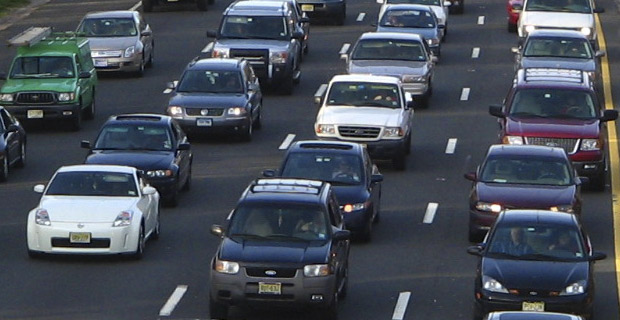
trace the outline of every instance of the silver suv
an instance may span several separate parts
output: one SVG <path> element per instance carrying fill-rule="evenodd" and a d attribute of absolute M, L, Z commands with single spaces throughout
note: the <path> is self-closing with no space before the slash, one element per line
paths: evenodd
<path fill-rule="evenodd" d="M 290 2 L 278 1 L 238 1 L 231 4 L 224 12 L 218 31 L 208 31 L 206 36 L 215 37 L 215 41 L 208 44 L 204 51 L 210 53 L 212 57 L 233 58 L 243 58 L 249 61 L 263 86 L 277 87 L 285 94 L 292 94 L 294 84 L 299 83 L 301 74 L 300 65 L 302 57 L 302 44 L 305 34 L 296 17 L 295 11 Z"/>

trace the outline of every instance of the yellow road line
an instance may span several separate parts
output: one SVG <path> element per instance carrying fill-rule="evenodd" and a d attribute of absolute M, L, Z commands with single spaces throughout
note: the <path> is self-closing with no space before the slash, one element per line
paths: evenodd
<path fill-rule="evenodd" d="M 610 164 L 609 169 L 611 173 L 611 184 L 612 206 L 614 234 L 615 270 L 616 274 L 616 279 L 620 279 L 620 274 L 617 273 L 620 268 L 620 246 L 616 245 L 620 243 L 620 204 L 618 194 L 620 191 L 620 157 L 618 147 L 617 134 L 615 125 L 609 125 L 607 130 L 609 151 Z M 603 82 L 603 86 L 605 105 L 605 109 L 614 109 L 611 87 L 609 64 L 607 54 L 601 60 L 601 74 Z M 606 50 L 606 43 L 601 23 L 597 13 L 595 19 L 598 32 L 598 43 L 601 50 Z M 618 294 L 618 301 L 620 301 L 620 284 L 617 280 Z"/>

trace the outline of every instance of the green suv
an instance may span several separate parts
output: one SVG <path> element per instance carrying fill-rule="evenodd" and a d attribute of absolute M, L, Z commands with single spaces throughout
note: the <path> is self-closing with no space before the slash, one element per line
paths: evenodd
<path fill-rule="evenodd" d="M 95 114 L 95 94 L 97 82 L 97 76 L 93 63 L 88 39 L 77 36 L 72 32 L 52 33 L 50 27 L 32 27 L 9 40 L 9 46 L 17 46 L 17 54 L 13 60 L 9 74 L 0 73 L 0 79 L 6 80 L 0 90 L 0 103 L 16 117 L 24 121 L 49 121 L 68 120 L 71 129 L 78 131 L 81 127 L 82 118 L 92 119 Z"/>

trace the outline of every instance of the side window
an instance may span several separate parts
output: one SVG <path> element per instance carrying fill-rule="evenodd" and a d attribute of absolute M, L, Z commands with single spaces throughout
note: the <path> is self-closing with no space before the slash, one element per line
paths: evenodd
<path fill-rule="evenodd" d="M 176 138 L 179 143 L 185 143 L 186 141 L 186 136 L 184 132 L 180 126 L 175 122 L 173 120 L 173 126 L 174 130 L 173 131 Z"/>
<path fill-rule="evenodd" d="M 332 225 L 337 226 L 337 227 L 341 225 L 342 219 L 341 212 L 333 194 L 334 193 L 330 193 L 329 200 L 329 205 L 330 217 L 332 224 Z"/>

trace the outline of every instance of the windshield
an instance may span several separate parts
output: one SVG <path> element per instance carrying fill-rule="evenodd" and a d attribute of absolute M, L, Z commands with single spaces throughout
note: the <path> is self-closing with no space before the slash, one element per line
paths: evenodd
<path fill-rule="evenodd" d="M 425 49 L 422 43 L 415 41 L 383 39 L 364 40 L 357 43 L 351 55 L 351 59 L 356 60 L 393 60 L 416 61 L 427 61 L 428 59 Z"/>
<path fill-rule="evenodd" d="M 548 88 L 550 89 L 524 89 L 518 90 L 513 99 L 510 109 L 509 114 L 513 116 L 528 117 L 557 118 L 555 119 L 592 119 L 597 117 L 594 98 L 589 92 L 577 90 Z"/>
<path fill-rule="evenodd" d="M 593 56 L 590 44 L 585 39 L 563 38 L 554 37 L 544 38 L 537 38 L 529 38 L 526 44 L 523 55 L 526 57 L 554 57 L 569 58 L 592 59 Z"/>
<path fill-rule="evenodd" d="M 328 223 L 324 212 L 318 206 L 302 205 L 298 205 L 290 203 L 284 204 L 269 204 L 253 203 L 249 202 L 242 205 L 235 210 L 231 220 L 228 232 L 228 236 L 232 238 L 236 237 L 263 240 L 282 240 L 286 241 L 295 240 L 307 241 L 314 240 L 326 240 L 328 235 Z"/>
<path fill-rule="evenodd" d="M 288 30 L 285 17 L 279 16 L 226 16 L 222 24 L 220 37 L 224 38 L 245 39 L 263 39 L 288 40 L 289 38 Z"/>
<path fill-rule="evenodd" d="M 387 0 L 386 3 L 389 4 L 415 4 L 426 5 L 439 6 L 441 5 L 439 0 Z"/>
<path fill-rule="evenodd" d="M 436 22 L 430 11 L 410 10 L 388 10 L 383 15 L 379 24 L 380 26 L 408 28 L 436 28 Z"/>
<path fill-rule="evenodd" d="M 592 9 L 590 5 L 589 0 L 528 0 L 526 3 L 525 11 L 555 11 L 559 12 L 580 13 L 585 13 L 587 14 L 592 13 Z"/>
<path fill-rule="evenodd" d="M 86 19 L 82 21 L 77 30 L 78 33 L 83 33 L 88 37 L 126 37 L 139 35 L 134 20 L 131 18 L 92 18 L 90 19 Z"/>
<path fill-rule="evenodd" d="M 172 150 L 172 139 L 166 127 L 160 125 L 126 124 L 120 124 L 118 125 L 108 125 L 103 127 L 95 144 L 94 149 L 114 150 L 142 150 L 165 151 Z"/>
<path fill-rule="evenodd" d="M 24 78 L 73 78 L 76 72 L 72 57 L 46 56 L 42 56 L 40 57 L 22 57 L 15 59 L 11 70 L 10 77 L 15 79 Z"/>
<path fill-rule="evenodd" d="M 486 253 L 489 255 L 499 255 L 503 257 L 530 260 L 541 260 L 545 261 L 566 260 L 583 260 L 586 255 L 582 239 L 577 229 L 569 226 L 559 225 L 561 226 L 498 226 L 492 236 L 488 241 L 488 249 Z"/>
<path fill-rule="evenodd" d="M 46 195 L 92 196 L 107 196 L 130 197 L 138 197 L 136 182 L 132 174 L 125 173 L 105 172 L 88 172 L 62 172 L 57 174 L 51 182 L 47 190 Z"/>
<path fill-rule="evenodd" d="M 565 186 L 572 185 L 573 178 L 570 165 L 566 162 L 552 158 L 515 156 L 509 156 L 488 158 L 481 170 L 480 181 L 487 183 L 516 184 L 544 185 L 561 186 Z"/>
<path fill-rule="evenodd" d="M 388 84 L 356 82 L 333 82 L 328 94 L 326 104 L 331 105 L 363 107 L 375 107 L 400 108 L 399 92 L 398 87 L 394 84 Z"/>
<path fill-rule="evenodd" d="M 188 70 L 182 77 L 178 84 L 176 91 L 179 92 L 214 93 L 243 93 L 243 89 L 241 83 L 241 76 L 239 71 L 220 71 L 198 70 Z"/>
<path fill-rule="evenodd" d="M 282 170 L 282 176 L 327 181 L 335 185 L 357 185 L 361 184 L 364 177 L 362 164 L 359 158 L 353 155 L 337 155 L 326 153 L 301 153 L 291 153 L 287 159 Z"/>

